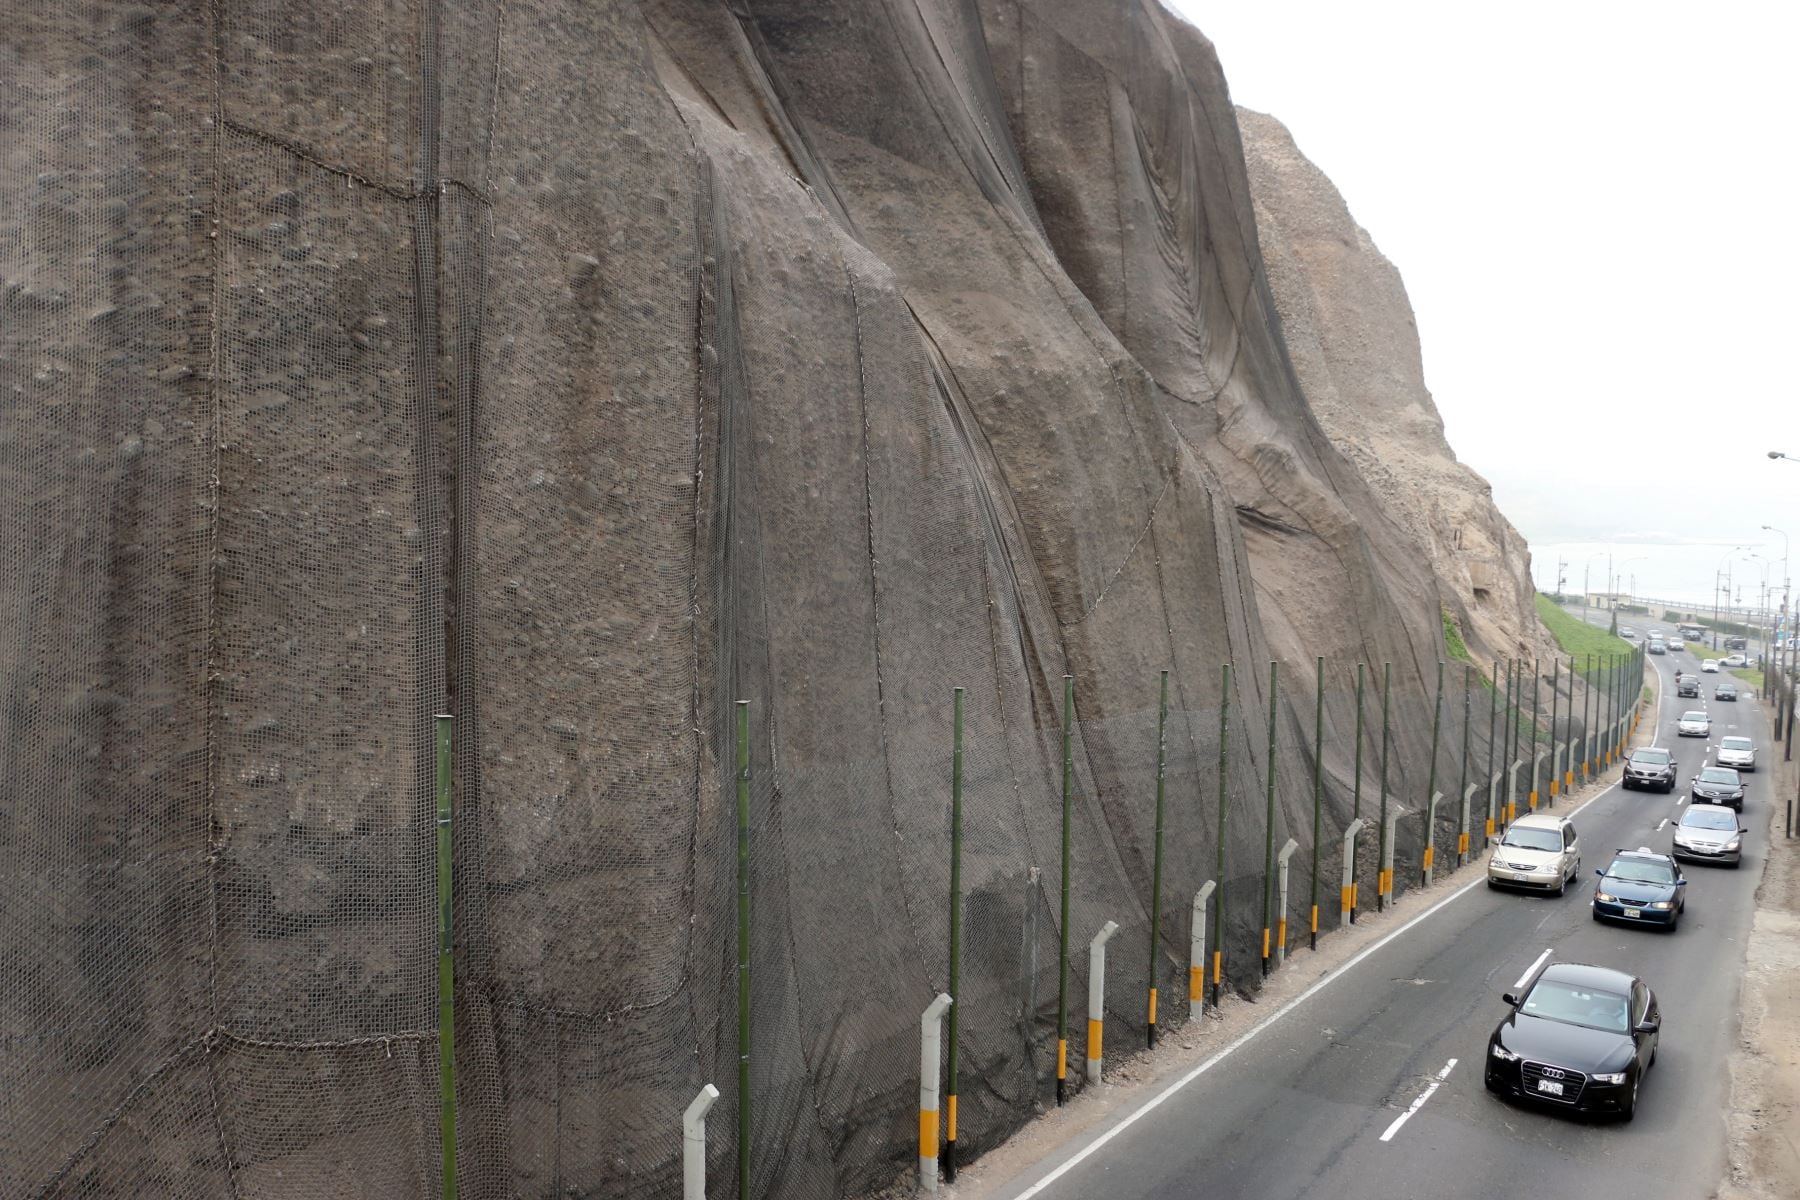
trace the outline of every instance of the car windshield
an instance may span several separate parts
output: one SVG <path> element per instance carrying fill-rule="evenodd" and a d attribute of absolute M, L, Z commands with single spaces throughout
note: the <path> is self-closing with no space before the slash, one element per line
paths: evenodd
<path fill-rule="evenodd" d="M 1660 766 L 1669 764 L 1670 758 L 1668 751 L 1658 750 L 1642 750 L 1634 752 L 1630 761 L 1635 765 L 1646 766 Z"/>
<path fill-rule="evenodd" d="M 1750 738 L 1742 737 L 1724 737 L 1720 744 L 1722 749 L 1733 750 L 1749 750 L 1753 748 L 1753 743 Z"/>
<path fill-rule="evenodd" d="M 1705 712 L 1697 711 L 1690 711 L 1684 713 L 1680 720 L 1684 722 L 1692 722 L 1703 723 L 1707 722 L 1709 718 Z"/>
<path fill-rule="evenodd" d="M 1663 884 L 1673 883 L 1673 869 L 1666 863 L 1632 859 L 1615 859 L 1605 872 L 1607 877 L 1623 881 Z"/>
<path fill-rule="evenodd" d="M 1737 771 L 1727 768 L 1707 767 L 1700 772 L 1699 778 L 1700 782 L 1730 785 L 1737 785 L 1740 781 Z"/>
<path fill-rule="evenodd" d="M 1688 809 L 1680 821 L 1683 827 L 1713 830 L 1722 830 L 1735 831 L 1737 827 L 1737 815 L 1719 806 L 1696 806 Z"/>
<path fill-rule="evenodd" d="M 1533 828 L 1520 828 L 1515 826 L 1506 833 L 1501 843 L 1502 846 L 1543 851 L 1557 851 L 1563 849 L 1563 840 L 1559 831 Z"/>
<path fill-rule="evenodd" d="M 1522 1009 L 1528 1015 L 1615 1033 L 1628 1032 L 1629 1005 L 1626 996 L 1548 980 L 1540 980 L 1526 997 Z"/>

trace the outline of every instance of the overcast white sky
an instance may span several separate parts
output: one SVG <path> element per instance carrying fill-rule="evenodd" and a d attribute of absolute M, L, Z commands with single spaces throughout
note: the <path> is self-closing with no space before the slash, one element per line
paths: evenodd
<path fill-rule="evenodd" d="M 1781 578 L 1785 527 L 1800 569 L 1800 463 L 1770 462 L 1769 448 L 1800 455 L 1800 388 L 1791 361 L 1800 309 L 1800 3 L 1165 0 L 1213 40 L 1239 105 L 1273 113 L 1338 186 L 1358 220 L 1400 269 L 1418 317 L 1427 379 L 1458 455 L 1490 479 L 1501 508 L 1533 544 L 1534 570 L 1542 586 L 1554 587 L 1558 557 L 1571 559 L 1570 588 L 1580 588 L 1584 563 L 1609 545 L 1642 594 L 1710 601 L 1714 572 L 1734 544 L 1775 560 L 1770 579 Z M 1761 590 L 1764 566 L 1740 551 L 1733 579 Z M 1606 576 L 1605 553 L 1591 559 L 1593 587 Z"/>

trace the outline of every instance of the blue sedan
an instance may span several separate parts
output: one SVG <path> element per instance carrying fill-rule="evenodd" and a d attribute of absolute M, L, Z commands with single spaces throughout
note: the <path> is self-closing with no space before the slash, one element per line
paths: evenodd
<path fill-rule="evenodd" d="M 1611 920 L 1626 924 L 1655 925 L 1674 931 L 1685 906 L 1686 881 L 1673 858 L 1644 847 L 1634 851 L 1618 850 L 1609 866 L 1595 872 L 1599 878 L 1593 895 L 1592 912 L 1595 921 Z"/>

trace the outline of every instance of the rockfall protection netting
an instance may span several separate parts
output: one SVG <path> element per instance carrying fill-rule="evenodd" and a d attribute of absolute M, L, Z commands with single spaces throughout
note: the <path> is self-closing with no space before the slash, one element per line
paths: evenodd
<path fill-rule="evenodd" d="M 977 1154 L 1029 1117 L 1052 1083 L 1059 875 L 1060 675 L 1077 676 L 1070 1014 L 1083 1012 L 1087 938 L 1116 919 L 1108 997 L 1115 1045 L 1131 1047 L 1144 1022 L 1157 671 L 1172 671 L 1162 942 L 1156 968 L 1166 1025 L 1184 1018 L 1188 902 L 1218 865 L 1219 663 L 1234 660 L 1223 897 L 1231 985 L 1255 986 L 1266 877 L 1267 660 L 1281 658 L 1274 840 L 1298 839 L 1287 912 L 1296 943 L 1312 896 L 1312 657 L 1328 654 L 1321 908 L 1332 925 L 1337 838 L 1355 805 L 1353 663 L 1395 662 L 1389 789 L 1397 805 L 1396 888 L 1418 879 L 1442 605 L 1409 546 L 1306 414 L 1265 293 L 1224 80 L 1204 41 L 1151 4 L 516 0 L 368 4 L 223 0 L 168 8 L 131 3 L 10 5 L 0 56 L 0 695 L 0 1195 L 73 1197 L 427 1196 L 439 1174 L 431 715 L 455 715 L 458 1141 L 466 1197 L 678 1195 L 680 1111 L 706 1081 L 726 1093 L 712 1115 L 715 1187 L 730 1174 L 737 1097 L 731 702 L 753 706 L 753 1165 L 758 1197 L 842 1196 L 891 1179 L 911 1158 L 918 1011 L 946 981 L 949 688 L 969 689 L 961 1145 Z M 1457 833 L 1463 728 L 1447 700 L 1438 756 L 1438 854 Z M 1379 691 L 1366 694 L 1362 813 L 1378 804 Z M 1477 685 L 1470 758 L 1488 761 Z M 1361 841 L 1363 896 L 1371 895 L 1377 839 Z"/>

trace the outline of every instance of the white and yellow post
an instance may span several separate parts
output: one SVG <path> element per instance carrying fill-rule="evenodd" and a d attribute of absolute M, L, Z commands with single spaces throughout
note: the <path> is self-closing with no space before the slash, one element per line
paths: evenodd
<path fill-rule="evenodd" d="M 709 1083 L 703 1087 L 684 1112 L 683 1121 L 683 1200 L 706 1200 L 706 1138 L 705 1117 L 720 1095 L 717 1088 Z"/>
<path fill-rule="evenodd" d="M 1468 861 L 1471 847 L 1470 819 L 1473 796 L 1480 787 L 1479 783 L 1472 783 L 1465 788 L 1461 801 L 1458 843 L 1458 866 L 1464 865 Z"/>
<path fill-rule="evenodd" d="M 1538 808 L 1539 794 L 1537 783 L 1543 773 L 1542 769 L 1544 761 L 1550 756 L 1548 749 L 1538 752 L 1533 760 L 1530 793 L 1530 807 L 1533 812 Z"/>
<path fill-rule="evenodd" d="M 1088 1024 L 1086 1054 L 1086 1084 L 1101 1082 L 1104 1014 L 1105 963 L 1105 946 L 1119 928 L 1116 922 L 1108 920 L 1090 942 L 1090 962 L 1088 986 Z"/>
<path fill-rule="evenodd" d="M 1277 967 L 1284 962 L 1288 923 L 1289 860 L 1298 848 L 1298 842 L 1290 837 L 1277 855 L 1278 867 L 1278 896 L 1276 941 L 1274 959 Z"/>
<path fill-rule="evenodd" d="M 920 1065 L 918 1191 L 935 1193 L 938 1185 L 938 1151 L 940 1116 L 939 1111 L 941 1019 L 953 1002 L 949 993 L 939 993 L 923 1012 L 921 1019 L 921 1058 Z"/>
<path fill-rule="evenodd" d="M 1189 986 L 1190 1020 L 1199 1018 L 1204 1012 L 1206 988 L 1206 935 L 1208 902 L 1217 882 L 1209 879 L 1198 890 L 1192 902 L 1191 919 Z"/>
<path fill-rule="evenodd" d="M 1354 922 L 1357 905 L 1357 888 L 1354 876 L 1356 839 L 1364 825 L 1364 820 L 1360 817 L 1352 820 L 1345 830 L 1343 836 L 1343 853 L 1340 900 L 1340 927 Z"/>
<path fill-rule="evenodd" d="M 1442 792 L 1433 792 L 1429 799 L 1425 830 L 1425 843 L 1422 855 L 1422 886 L 1428 886 L 1432 883 L 1435 855 L 1435 821 L 1437 809 L 1443 798 Z"/>
<path fill-rule="evenodd" d="M 1394 903 L 1393 874 L 1397 823 L 1406 810 L 1397 803 L 1391 806 L 1386 820 L 1385 837 L 1385 851 L 1379 864 L 1378 899 L 1385 898 L 1387 903 Z"/>
<path fill-rule="evenodd" d="M 1518 775 L 1526 766 L 1523 759 L 1515 759 L 1508 769 L 1508 783 L 1503 818 L 1504 824 L 1509 825 L 1517 818 L 1517 807 L 1516 798 L 1519 793 Z"/>

